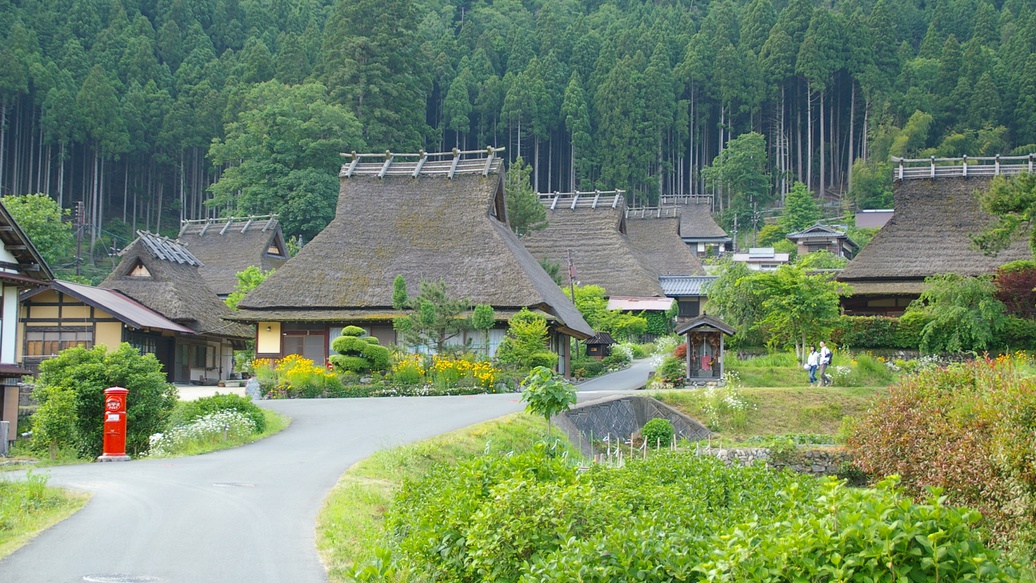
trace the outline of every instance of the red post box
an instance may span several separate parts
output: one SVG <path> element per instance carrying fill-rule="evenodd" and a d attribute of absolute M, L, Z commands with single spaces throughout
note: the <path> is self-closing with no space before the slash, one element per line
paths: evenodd
<path fill-rule="evenodd" d="M 121 387 L 112 387 L 105 390 L 103 437 L 103 453 L 97 460 L 102 462 L 115 461 L 129 461 L 130 457 L 125 454 L 126 434 L 126 424 L 127 410 L 126 403 L 128 390 Z"/>

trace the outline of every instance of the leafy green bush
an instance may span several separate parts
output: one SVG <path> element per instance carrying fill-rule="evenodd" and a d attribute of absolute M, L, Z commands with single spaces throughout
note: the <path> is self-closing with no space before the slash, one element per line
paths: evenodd
<path fill-rule="evenodd" d="M 686 383 L 686 362 L 682 359 L 667 355 L 662 358 L 661 362 L 655 372 L 655 378 L 664 383 L 674 386 L 684 386 Z"/>
<path fill-rule="evenodd" d="M 251 420 L 254 425 L 256 433 L 262 433 L 266 428 L 266 419 L 262 410 L 247 397 L 234 394 L 222 394 L 218 393 L 212 396 L 204 397 L 191 401 L 186 401 L 179 404 L 173 414 L 170 425 L 186 425 L 203 416 L 223 410 L 232 410 L 240 413 Z"/>
<path fill-rule="evenodd" d="M 548 426 L 548 435 L 550 430 L 552 416 L 568 410 L 576 401 L 576 392 L 574 387 L 564 379 L 559 377 L 551 370 L 545 367 L 535 367 L 522 383 L 522 401 L 527 403 L 526 408 L 527 412 L 544 417 Z"/>
<path fill-rule="evenodd" d="M 378 565 L 355 565 L 353 575 L 391 572 L 392 580 L 479 581 L 580 581 L 589 582 L 638 581 L 656 582 L 716 580 L 756 581 L 887 580 L 929 581 L 942 580 L 1011 581 L 1017 570 L 982 544 L 975 511 L 950 507 L 935 494 L 919 505 L 904 499 L 890 480 L 873 489 L 849 489 L 835 479 L 823 480 L 757 465 L 749 467 L 729 466 L 710 456 L 663 452 L 643 460 L 633 459 L 620 469 L 593 466 L 582 474 L 542 449 L 510 457 L 485 456 L 433 469 L 424 479 L 408 481 L 387 510 L 388 539 L 377 557 Z"/>
<path fill-rule="evenodd" d="M 645 423 L 641 430 L 641 434 L 648 447 L 667 447 L 671 445 L 674 435 L 674 430 L 671 420 L 664 418 L 654 418 Z"/>
<path fill-rule="evenodd" d="M 546 319 L 540 315 L 532 312 L 523 307 L 517 314 L 510 319 L 506 336 L 497 349 L 496 358 L 502 365 L 519 370 L 530 370 L 539 366 L 552 367 L 557 364 L 557 355 L 548 349 L 548 331 Z"/>
<path fill-rule="evenodd" d="M 148 451 L 149 436 L 165 429 L 171 412 L 177 401 L 177 389 L 167 382 L 161 364 L 152 354 L 142 355 L 128 343 L 124 343 L 116 350 L 109 353 L 103 345 L 89 349 L 77 347 L 64 350 L 56 357 L 40 364 L 40 372 L 33 395 L 42 408 L 47 408 L 52 396 L 69 389 L 75 393 L 75 428 L 72 444 L 82 456 L 97 457 L 102 451 L 102 437 L 104 412 L 104 389 L 112 387 L 123 387 L 129 390 L 127 397 L 127 428 L 126 445 L 127 453 L 134 455 Z"/>
<path fill-rule="evenodd" d="M 1001 357 L 994 361 L 984 360 L 950 365 L 944 368 L 923 368 L 892 387 L 887 396 L 865 415 L 857 419 L 847 443 L 860 470 L 874 476 L 899 475 L 907 492 L 918 498 L 925 497 L 927 487 L 944 488 L 949 503 L 974 507 L 980 510 L 996 544 L 1017 549 L 1022 555 L 1036 556 L 1036 475 L 1031 461 L 1036 458 L 1036 379 L 1018 374 L 1022 364 L 1016 357 Z"/>

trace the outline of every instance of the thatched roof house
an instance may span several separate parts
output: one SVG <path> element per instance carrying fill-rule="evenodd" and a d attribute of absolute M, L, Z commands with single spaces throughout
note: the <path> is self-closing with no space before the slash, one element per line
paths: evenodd
<path fill-rule="evenodd" d="M 604 287 L 607 296 L 645 297 L 664 296 L 650 261 L 634 247 L 627 233 L 626 207 L 622 191 L 541 194 L 540 199 L 546 208 L 548 225 L 545 229 L 532 232 L 522 238 L 522 243 L 537 259 L 550 261 L 567 268 L 570 256 L 576 280 L 580 285 L 593 285 Z"/>
<path fill-rule="evenodd" d="M 178 382 L 212 378 L 215 373 L 221 371 L 224 379 L 232 370 L 230 363 L 234 347 L 242 346 L 243 340 L 254 337 L 251 327 L 225 318 L 231 316 L 231 311 L 206 284 L 198 272 L 202 263 L 179 241 L 138 230 L 138 238 L 120 253 L 121 260 L 114 270 L 98 287 L 116 290 L 171 320 L 195 331 L 198 339 L 178 339 L 178 346 L 184 346 L 185 355 L 181 358 L 178 354 L 178 365 L 184 369 L 174 377 Z"/>
<path fill-rule="evenodd" d="M 843 299 L 843 306 L 849 314 L 900 314 L 922 291 L 924 278 L 941 273 L 953 273 L 970 276 L 992 273 L 999 266 L 1010 261 L 1033 257 L 1025 240 L 1019 240 L 995 257 L 987 256 L 972 245 L 968 234 L 982 232 L 994 220 L 979 207 L 974 191 L 988 188 L 989 179 L 980 177 L 949 177 L 933 179 L 896 181 L 894 185 L 895 214 L 836 278 L 853 287 L 852 296 Z"/>
<path fill-rule="evenodd" d="M 413 155 L 355 155 L 340 170 L 340 190 L 335 219 L 302 250 L 241 301 L 237 318 L 258 323 L 257 354 L 275 357 L 295 352 L 310 357 L 327 354 L 328 341 L 346 324 L 363 326 L 384 344 L 396 342 L 391 321 L 402 314 L 392 307 L 393 280 L 402 274 L 413 296 L 422 280 L 445 281 L 449 295 L 492 306 L 501 322 L 498 339 L 502 338 L 504 321 L 523 307 L 546 315 L 555 333 L 585 339 L 594 334 L 574 306 L 507 226 L 502 162 L 495 149 L 477 151 Z M 559 351 L 569 344 L 556 339 Z"/>
<path fill-rule="evenodd" d="M 19 390 L 17 385 L 22 376 L 31 373 L 22 366 L 19 356 L 19 325 L 18 312 L 19 290 L 42 286 L 54 278 L 44 259 L 8 211 L 4 205 L 0 205 L 0 302 L 4 307 L 3 314 L 0 318 L 0 391 L 0 420 L 9 422 L 8 433 L 0 436 L 0 440 L 13 441 L 17 435 Z"/>
<path fill-rule="evenodd" d="M 708 255 L 711 249 L 713 253 L 720 254 L 732 250 L 733 239 L 716 222 L 712 214 L 712 205 L 713 197 L 709 195 L 663 195 L 660 200 L 660 206 L 670 206 L 679 209 L 681 238 L 697 255 L 702 256 Z"/>
<path fill-rule="evenodd" d="M 652 268 L 658 276 L 669 275 L 694 275 L 703 274 L 704 270 L 698 257 L 682 239 L 679 208 L 665 208 L 637 209 L 627 211 L 627 234 L 634 248 L 648 260 Z"/>
<path fill-rule="evenodd" d="M 266 215 L 241 218 L 206 219 L 183 221 L 177 238 L 201 263 L 198 270 L 207 285 L 221 298 L 225 298 L 236 289 L 238 283 L 236 274 L 254 265 L 265 272 L 280 267 L 289 257 L 282 229 L 276 215 Z"/>

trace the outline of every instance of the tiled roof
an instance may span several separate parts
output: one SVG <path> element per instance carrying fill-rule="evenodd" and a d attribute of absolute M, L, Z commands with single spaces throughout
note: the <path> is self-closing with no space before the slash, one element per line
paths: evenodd
<path fill-rule="evenodd" d="M 705 296 L 708 287 L 718 276 L 660 276 L 659 281 L 666 296 L 674 297 L 683 296 Z"/>

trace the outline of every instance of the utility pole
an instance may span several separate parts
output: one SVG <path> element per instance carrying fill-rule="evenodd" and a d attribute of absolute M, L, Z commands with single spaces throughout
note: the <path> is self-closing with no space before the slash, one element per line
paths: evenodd
<path fill-rule="evenodd" d="M 84 222 L 84 210 L 82 201 L 77 201 L 75 211 L 75 220 L 77 241 L 76 264 L 76 277 L 80 276 L 80 267 L 82 262 L 81 257 Z"/>

